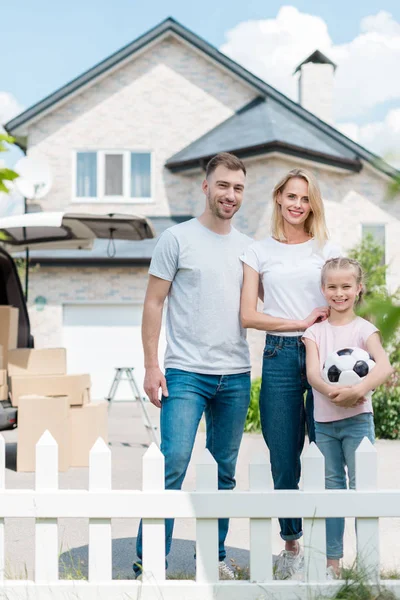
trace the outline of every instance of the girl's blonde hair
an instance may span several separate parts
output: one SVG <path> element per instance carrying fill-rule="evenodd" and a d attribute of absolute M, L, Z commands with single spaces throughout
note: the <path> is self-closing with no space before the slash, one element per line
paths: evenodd
<path fill-rule="evenodd" d="M 273 192 L 273 200 L 274 204 L 272 218 L 272 236 L 279 241 L 283 242 L 287 241 L 284 231 L 284 221 L 278 199 L 279 196 L 283 191 L 289 180 L 293 178 L 300 178 L 304 180 L 308 183 L 308 195 L 311 211 L 304 224 L 304 229 L 311 237 L 315 238 L 320 246 L 324 245 L 328 238 L 324 209 L 321 193 L 316 179 L 311 173 L 303 169 L 296 168 L 290 171 L 275 185 Z"/>
<path fill-rule="evenodd" d="M 344 269 L 351 269 L 353 270 L 357 285 L 361 285 L 361 289 L 359 293 L 358 297 L 356 301 L 356 305 L 359 305 L 362 301 L 364 293 L 365 295 L 364 276 L 363 271 L 361 265 L 357 260 L 345 257 L 339 257 L 337 258 L 328 259 L 325 263 L 322 268 L 321 275 L 321 285 L 324 286 L 326 282 L 326 276 L 329 271 Z"/>

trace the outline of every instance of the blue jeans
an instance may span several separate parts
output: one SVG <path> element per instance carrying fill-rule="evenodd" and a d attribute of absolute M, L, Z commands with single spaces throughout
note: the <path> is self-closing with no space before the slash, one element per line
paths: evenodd
<path fill-rule="evenodd" d="M 206 421 L 206 446 L 218 464 L 218 489 L 230 490 L 235 487 L 235 472 L 237 459 L 250 399 L 250 372 L 231 375 L 213 375 L 201 374 L 175 369 L 166 369 L 165 373 L 169 395 L 162 398 L 161 415 L 161 450 L 165 458 L 165 489 L 176 490 L 181 488 L 190 460 L 199 423 L 204 412 Z M 219 561 L 226 558 L 225 541 L 229 524 L 229 519 L 219 519 Z M 165 519 L 166 539 L 166 556 L 170 550 L 174 523 L 174 519 Z M 140 524 L 137 540 L 137 554 L 140 565 L 142 557 L 142 528 Z"/>
<path fill-rule="evenodd" d="M 373 415 L 369 413 L 364 413 L 349 418 L 331 422 L 316 422 L 316 442 L 325 459 L 325 489 L 347 489 L 345 466 L 347 466 L 350 490 L 355 488 L 355 452 L 365 436 L 373 443 L 375 442 Z M 331 518 L 326 520 L 327 559 L 339 559 L 343 557 L 343 540 L 345 524 L 344 518 Z"/>
<path fill-rule="evenodd" d="M 312 391 L 306 379 L 305 347 L 299 336 L 292 337 L 267 334 L 263 357 L 262 378 L 260 394 L 260 412 L 262 432 L 270 453 L 271 468 L 275 489 L 298 489 L 301 471 L 300 457 L 304 444 L 306 422 L 310 440 L 314 442 L 315 436 L 313 413 L 313 400 Z M 281 538 L 287 541 L 299 539 L 302 535 L 302 519 L 280 518 Z M 306 392 L 306 401 L 303 400 Z"/>

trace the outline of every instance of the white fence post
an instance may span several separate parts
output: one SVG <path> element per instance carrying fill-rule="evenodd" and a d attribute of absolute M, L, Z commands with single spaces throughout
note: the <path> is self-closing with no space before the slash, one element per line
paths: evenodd
<path fill-rule="evenodd" d="M 213 583 L 219 580 L 219 571 L 218 564 L 219 560 L 218 541 L 218 519 L 196 519 L 196 581 L 201 582 L 209 582 Z M 217 491 L 218 487 L 218 472 L 217 463 L 207 448 L 202 457 L 196 466 L 196 491 L 201 492 Z"/>
<path fill-rule="evenodd" d="M 153 577 L 156 581 L 161 581 L 165 580 L 165 519 L 143 519 L 142 525 L 143 545 L 143 580 L 148 580 Z M 152 443 L 150 447 L 143 456 L 143 491 L 163 491 L 165 488 L 165 477 L 164 456 L 158 448 L 156 444 Z"/>
<path fill-rule="evenodd" d="M 250 580 L 256 582 L 264 582 L 271 581 L 273 577 L 272 562 L 272 538 L 271 519 L 250 519 Z M 271 491 L 273 486 L 270 462 L 267 454 L 263 453 L 255 457 L 251 462 L 249 466 L 249 483 L 250 491 Z"/>
<path fill-rule="evenodd" d="M 58 580 L 58 528 L 57 519 L 53 518 L 49 519 L 43 518 L 36 519 L 35 532 L 35 582 L 53 582 Z M 47 429 L 36 444 L 35 489 L 40 492 L 54 491 L 58 489 L 58 444 Z"/>
<path fill-rule="evenodd" d="M 0 518 L 0 581 L 4 581 L 5 559 L 5 539 L 4 518 Z M 5 491 L 5 441 L 3 435 L 0 434 L 0 494 Z"/>
<path fill-rule="evenodd" d="M 303 523 L 304 533 L 304 557 L 305 581 L 322 581 L 326 579 L 326 524 L 324 519 L 322 519 L 316 513 L 314 518 L 306 518 Z M 319 491 L 325 489 L 325 472 L 324 457 L 314 442 L 309 447 L 305 453 L 302 460 L 303 470 L 303 489 L 305 492 L 310 491 Z"/>
<path fill-rule="evenodd" d="M 357 538 L 357 565 L 362 571 L 368 579 L 375 582 L 379 581 L 380 574 L 379 533 L 379 518 L 357 518 L 356 522 Z M 377 451 L 367 437 L 365 437 L 356 451 L 356 490 L 377 490 Z"/>
<path fill-rule="evenodd" d="M 89 519 L 89 582 L 99 582 L 110 581 L 112 578 L 112 543 L 111 518 L 102 518 L 98 519 Z M 111 491 L 111 451 L 100 436 L 91 449 L 89 456 L 89 492 L 106 491 Z"/>

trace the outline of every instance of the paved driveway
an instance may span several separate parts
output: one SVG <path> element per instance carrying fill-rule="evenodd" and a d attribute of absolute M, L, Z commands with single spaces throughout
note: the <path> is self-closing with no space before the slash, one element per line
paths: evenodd
<path fill-rule="evenodd" d="M 109 439 L 112 452 L 113 489 L 141 489 L 141 458 L 148 446 L 149 438 L 143 424 L 139 408 L 135 403 L 114 403 L 109 414 Z M 32 577 L 34 558 L 34 519 L 6 519 L 6 576 L 10 578 Z M 75 572 L 75 576 L 87 574 L 88 521 L 84 519 L 59 519 L 60 569 Z M 113 577 L 128 578 L 132 576 L 131 564 L 135 556 L 135 542 L 138 520 L 116 519 L 112 522 L 113 544 Z M 193 557 L 195 534 L 195 521 L 177 520 L 175 530 L 175 539 L 169 561 L 169 572 L 193 574 L 195 565 Z M 379 487 L 400 489 L 400 442 L 382 440 L 377 442 L 379 462 Z M 381 561 L 386 569 L 400 569 L 400 520 L 388 519 L 381 522 Z M 235 518 L 232 522 L 227 541 L 228 549 L 228 559 L 234 559 L 239 565 L 246 566 L 249 561 L 249 543 L 248 520 Z M 29 473 L 15 473 L 16 442 L 18 430 L 3 433 L 7 443 L 6 488 L 29 488 L 34 486 L 34 475 Z M 245 435 L 239 456 L 237 474 L 237 488 L 248 489 L 248 463 L 251 457 L 263 449 L 264 443 L 261 435 Z M 60 487 L 72 489 L 86 489 L 88 484 L 88 470 L 84 468 L 71 468 L 68 472 L 60 474 Z M 355 548 L 354 525 L 349 522 L 346 533 L 346 562 L 352 562 Z M 274 522 L 273 551 L 277 554 L 283 548 L 278 531 L 278 523 Z M 189 490 L 194 488 L 194 462 L 189 467 L 184 487 Z M 205 443 L 204 432 L 199 432 L 193 458 L 201 454 Z M 155 417 L 159 411 L 151 407 Z"/>

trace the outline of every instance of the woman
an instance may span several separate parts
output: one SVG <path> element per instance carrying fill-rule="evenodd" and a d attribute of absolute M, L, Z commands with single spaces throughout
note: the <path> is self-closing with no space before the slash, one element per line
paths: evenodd
<path fill-rule="evenodd" d="M 244 266 L 244 279 L 242 292 L 241 317 L 243 327 L 267 331 L 266 342 L 263 356 L 262 381 L 260 395 L 260 413 L 263 436 L 270 452 L 271 468 L 275 489 L 298 489 L 301 468 L 300 457 L 304 443 L 306 421 L 310 440 L 314 441 L 313 403 L 312 392 L 306 378 L 305 349 L 301 339 L 302 332 L 316 322 L 327 319 L 328 309 L 320 287 L 321 268 L 327 259 L 341 255 L 339 248 L 328 241 L 323 205 L 318 185 L 312 174 L 302 169 L 293 169 L 274 188 L 273 197 L 272 236 L 251 244 L 242 259 Z M 302 534 L 301 519 L 280 518 L 281 536 L 285 543 L 285 548 L 279 555 L 275 570 L 277 578 L 287 578 L 303 567 L 303 554 L 298 541 Z M 264 289 L 264 306 L 262 314 L 256 310 L 260 278 Z"/>

